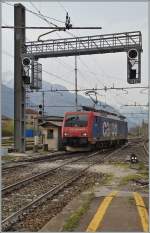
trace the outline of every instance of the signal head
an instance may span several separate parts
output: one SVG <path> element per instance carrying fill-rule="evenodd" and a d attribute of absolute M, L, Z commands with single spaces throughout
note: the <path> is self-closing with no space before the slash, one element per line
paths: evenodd
<path fill-rule="evenodd" d="M 22 60 L 22 64 L 25 66 L 29 66 L 30 64 L 30 58 L 26 57 L 25 56 Z"/>
<path fill-rule="evenodd" d="M 39 115 L 42 115 L 42 111 L 39 111 Z"/>
<path fill-rule="evenodd" d="M 131 49 L 128 51 L 128 55 L 129 59 L 135 59 L 137 57 L 138 53 L 139 52 L 135 49 Z"/>

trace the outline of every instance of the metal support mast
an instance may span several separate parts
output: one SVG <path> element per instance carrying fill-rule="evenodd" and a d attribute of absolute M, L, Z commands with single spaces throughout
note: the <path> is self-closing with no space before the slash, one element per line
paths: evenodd
<path fill-rule="evenodd" d="M 15 25 L 14 34 L 14 147 L 17 152 L 25 152 L 25 98 L 25 88 L 22 77 L 23 75 L 23 68 L 21 55 L 25 52 L 23 49 L 23 45 L 24 45 L 26 41 L 25 40 L 25 7 L 21 4 L 15 4 L 14 7 L 14 27 Z M 23 28 L 18 28 L 16 27 L 21 27 Z"/>
<path fill-rule="evenodd" d="M 45 106 L 44 108 L 45 104 L 45 94 L 43 90 L 42 95 L 42 118 L 44 121 L 44 112 Z"/>
<path fill-rule="evenodd" d="M 78 93 L 77 84 L 77 56 L 75 56 L 75 103 L 76 109 L 77 111 L 78 102 L 77 91 Z"/>

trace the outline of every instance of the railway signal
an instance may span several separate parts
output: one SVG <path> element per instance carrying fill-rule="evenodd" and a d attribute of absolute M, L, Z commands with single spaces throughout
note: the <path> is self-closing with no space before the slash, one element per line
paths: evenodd
<path fill-rule="evenodd" d="M 130 157 L 131 164 L 132 162 L 133 164 L 138 162 L 137 156 L 133 153 L 132 153 Z"/>
<path fill-rule="evenodd" d="M 22 59 L 22 63 L 24 67 L 29 67 L 30 63 L 30 59 L 27 57 L 25 57 Z"/>
<path fill-rule="evenodd" d="M 141 63 L 141 53 L 136 49 L 130 49 L 129 51 L 128 49 L 127 56 L 127 80 L 129 84 L 131 84 L 140 83 L 141 81 L 141 67 L 140 69 Z"/>
<path fill-rule="evenodd" d="M 24 84 L 29 85 L 30 83 L 29 68 L 30 70 L 30 59 L 28 57 L 24 57 L 22 60 L 22 63 L 24 71 L 22 77 Z"/>
<path fill-rule="evenodd" d="M 39 106 L 39 113 L 38 111 L 39 115 L 43 115 L 42 107 L 43 109 L 43 107 L 41 103 Z"/>

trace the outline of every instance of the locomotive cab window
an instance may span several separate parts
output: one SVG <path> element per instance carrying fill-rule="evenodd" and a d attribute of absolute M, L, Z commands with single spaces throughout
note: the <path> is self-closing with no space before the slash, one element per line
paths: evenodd
<path fill-rule="evenodd" d="M 86 127 L 88 122 L 88 116 L 86 115 L 77 114 L 75 115 L 67 115 L 65 121 L 65 127 Z"/>
<path fill-rule="evenodd" d="M 54 133 L 52 129 L 51 129 L 47 131 L 47 139 L 53 139 L 54 137 Z"/>

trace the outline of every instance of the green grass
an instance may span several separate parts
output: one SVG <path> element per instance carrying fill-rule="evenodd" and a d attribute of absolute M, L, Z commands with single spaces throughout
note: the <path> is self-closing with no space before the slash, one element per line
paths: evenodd
<path fill-rule="evenodd" d="M 73 231 L 77 226 L 80 220 L 81 216 L 82 216 L 86 213 L 89 208 L 89 206 L 94 196 L 94 195 L 92 192 L 86 199 L 81 207 L 74 212 L 69 218 L 66 222 L 63 227 L 63 230 L 61 231 Z"/>
<path fill-rule="evenodd" d="M 10 155 L 4 155 L 6 156 L 2 156 L 2 160 L 7 161 L 15 161 L 16 159 L 14 156 Z"/>
<path fill-rule="evenodd" d="M 71 215 L 64 225 L 62 231 L 70 231 L 70 232 L 74 230 L 77 227 L 81 217 L 86 213 L 89 208 L 91 202 L 94 196 L 94 193 L 91 193 L 86 199 L 81 207 Z M 102 185 L 109 184 L 112 180 L 114 176 L 112 173 L 107 173 L 109 174 L 104 174 L 104 175 L 100 183 Z"/>
<path fill-rule="evenodd" d="M 149 169 L 147 168 L 146 168 L 145 164 L 143 162 L 139 162 L 141 163 L 138 163 L 138 170 L 145 171 Z"/>
<path fill-rule="evenodd" d="M 122 162 L 124 163 L 118 162 L 112 162 L 112 165 L 119 167 L 126 168 L 130 168 L 130 164 L 128 163 Z"/>
<path fill-rule="evenodd" d="M 120 185 L 125 185 L 129 183 L 131 181 L 135 181 L 139 179 L 141 177 L 137 174 L 131 174 L 133 175 L 128 175 L 122 178 L 120 182 Z"/>
<path fill-rule="evenodd" d="M 110 184 L 110 183 L 114 177 L 115 176 L 111 173 L 107 173 L 106 175 L 105 173 L 100 183 L 102 185 Z"/>
<path fill-rule="evenodd" d="M 122 178 L 120 182 L 120 185 L 125 185 L 129 183 L 130 181 L 134 181 L 133 182 L 140 179 L 145 179 L 143 180 L 148 179 L 148 172 L 141 172 L 143 173 L 131 174 L 133 175 L 128 175 Z"/>

